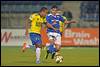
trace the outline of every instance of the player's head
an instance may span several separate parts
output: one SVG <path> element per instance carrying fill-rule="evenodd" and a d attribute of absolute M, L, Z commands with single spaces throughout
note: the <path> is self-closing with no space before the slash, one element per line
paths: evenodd
<path fill-rule="evenodd" d="M 55 5 L 51 7 L 51 12 L 52 14 L 56 15 L 58 9 L 59 8 Z"/>
<path fill-rule="evenodd" d="M 40 10 L 40 15 L 44 17 L 47 15 L 48 11 L 49 10 L 45 7 L 42 7 Z"/>

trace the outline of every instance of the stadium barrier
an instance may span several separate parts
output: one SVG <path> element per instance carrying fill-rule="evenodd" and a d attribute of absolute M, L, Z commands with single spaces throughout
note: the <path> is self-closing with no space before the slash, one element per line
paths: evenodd
<path fill-rule="evenodd" d="M 72 29 L 67 29 L 63 32 L 62 37 L 62 46 L 97 46 L 95 47 L 99 46 L 99 28 L 70 28 Z M 42 38 L 43 44 L 46 44 L 48 41 L 49 43 L 48 38 L 46 34 L 46 30 L 45 32 L 46 29 L 43 29 L 45 30 L 42 30 L 41 35 L 42 33 Z"/>
<path fill-rule="evenodd" d="M 1 46 L 22 46 L 23 44 L 24 41 L 25 43 L 25 37 L 26 39 L 25 34 L 24 32 L 26 31 L 23 29 L 1 29 Z M 28 44 L 31 44 L 31 42 L 29 38 L 27 40 Z"/>
<path fill-rule="evenodd" d="M 62 39 L 62 46 L 97 46 L 95 47 L 99 46 L 99 28 L 70 28 L 72 29 L 67 29 L 63 32 Z M 25 30 L 23 29 L 1 29 L 1 46 L 22 46 L 22 45 L 25 40 L 25 32 L 24 34 Z M 45 46 L 45 44 L 49 42 L 46 31 L 46 29 L 42 29 L 41 33 L 43 45 Z M 31 42 L 29 38 L 28 37 L 27 42 L 30 46 L 31 44 Z"/>

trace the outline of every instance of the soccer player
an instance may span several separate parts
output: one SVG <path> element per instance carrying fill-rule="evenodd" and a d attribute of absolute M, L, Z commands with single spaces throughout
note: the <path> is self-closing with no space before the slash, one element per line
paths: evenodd
<path fill-rule="evenodd" d="M 47 59 L 49 54 L 53 55 L 52 56 L 51 59 L 54 59 L 55 54 L 56 50 L 55 45 L 51 45 L 53 44 L 49 45 L 51 44 L 49 43 L 46 44 L 47 50 L 46 59 Z M 64 22 L 59 21 L 60 26 L 60 30 L 61 36 L 64 30 Z M 61 11 L 59 8 L 56 14 L 57 16 L 61 16 L 63 17 L 63 19 L 67 20 L 66 17 L 62 16 L 62 12 Z M 54 37 L 53 39 L 55 40 Z"/>
<path fill-rule="evenodd" d="M 65 19 L 60 15 L 59 16 L 57 15 L 58 7 L 56 6 L 52 6 L 51 11 L 51 13 L 46 16 L 47 26 L 48 27 L 47 30 L 47 34 L 50 41 L 50 45 L 55 45 L 56 51 L 56 56 L 59 56 L 60 55 L 60 51 L 59 53 L 61 46 L 61 38 L 60 25 L 60 21 L 66 24 L 67 23 L 72 23 L 76 21 L 68 21 Z"/>
<path fill-rule="evenodd" d="M 55 45 L 56 51 L 56 55 L 59 55 L 59 51 L 61 46 L 61 38 L 60 25 L 60 21 L 64 22 L 65 21 L 62 16 L 58 16 L 56 15 L 57 13 L 58 7 L 57 6 L 53 6 L 51 9 L 51 14 L 48 14 L 46 17 L 48 29 L 47 30 L 47 34 L 50 41 L 51 46 L 52 45 Z"/>
<path fill-rule="evenodd" d="M 42 23 L 43 23 L 46 16 L 48 12 L 48 9 L 45 7 L 44 7 L 40 9 L 39 13 L 35 13 L 30 16 L 29 19 L 31 23 L 30 29 L 28 31 L 28 27 L 29 23 L 27 21 L 26 26 L 27 24 L 26 28 L 27 26 L 26 31 L 26 33 L 27 37 L 29 32 L 30 38 L 31 42 L 32 40 L 32 45 L 35 45 L 36 49 L 36 63 L 39 64 L 40 62 L 40 54 L 41 52 L 40 51 L 42 46 L 42 42 L 40 32 L 42 27 Z M 23 45 L 22 50 L 22 51 L 26 51 L 24 50 L 26 49 L 28 45 Z"/>

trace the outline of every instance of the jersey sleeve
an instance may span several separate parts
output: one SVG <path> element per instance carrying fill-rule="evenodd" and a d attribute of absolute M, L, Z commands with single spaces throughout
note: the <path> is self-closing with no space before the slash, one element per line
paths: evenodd
<path fill-rule="evenodd" d="M 48 24 L 49 22 L 51 24 L 50 20 L 50 16 L 46 16 L 46 20 Z"/>
<path fill-rule="evenodd" d="M 64 22 L 65 20 L 61 15 L 59 18 L 60 21 Z"/>

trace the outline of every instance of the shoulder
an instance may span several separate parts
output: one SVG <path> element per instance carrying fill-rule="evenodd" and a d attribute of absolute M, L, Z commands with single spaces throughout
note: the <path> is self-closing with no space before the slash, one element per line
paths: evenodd
<path fill-rule="evenodd" d="M 34 13 L 30 15 L 29 19 L 32 20 L 33 18 L 37 18 L 40 17 L 38 13 Z"/>
<path fill-rule="evenodd" d="M 46 17 L 46 19 L 50 19 L 52 16 L 52 14 L 48 14 Z"/>
<path fill-rule="evenodd" d="M 52 14 L 48 14 L 47 17 L 53 16 L 52 15 Z"/>
<path fill-rule="evenodd" d="M 61 16 L 65 19 L 67 19 L 65 16 Z"/>
<path fill-rule="evenodd" d="M 41 16 L 37 13 L 34 13 L 30 15 L 33 17 L 37 17 Z"/>

